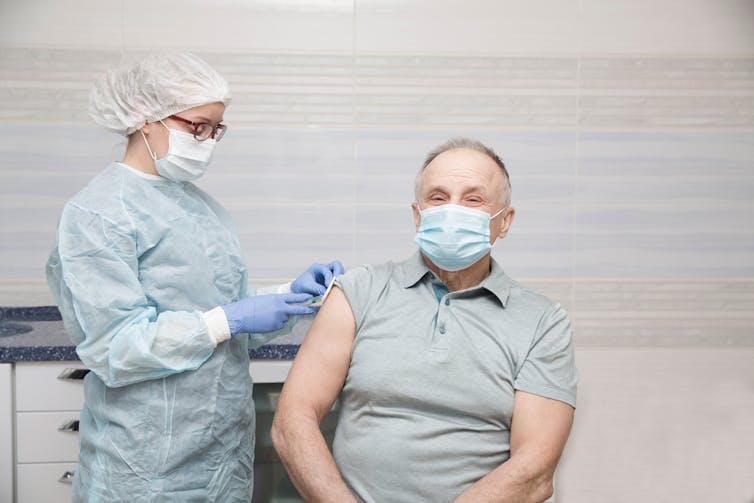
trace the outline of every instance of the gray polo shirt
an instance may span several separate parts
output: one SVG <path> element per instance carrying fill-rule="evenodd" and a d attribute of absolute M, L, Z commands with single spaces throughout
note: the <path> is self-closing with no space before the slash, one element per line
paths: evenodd
<path fill-rule="evenodd" d="M 478 286 L 450 293 L 424 264 L 419 253 L 404 262 L 354 268 L 336 280 L 350 303 L 357 324 L 349 371 L 341 395 L 341 410 L 333 446 L 334 458 L 347 484 L 358 498 L 368 503 L 417 502 L 447 503 L 509 458 L 510 428 L 516 389 L 575 405 L 577 377 L 567 315 L 558 304 L 517 284 L 493 261 L 490 275 Z"/>

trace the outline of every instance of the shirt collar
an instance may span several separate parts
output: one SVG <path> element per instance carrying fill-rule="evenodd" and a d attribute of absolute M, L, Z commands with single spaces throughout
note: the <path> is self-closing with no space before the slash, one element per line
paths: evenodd
<path fill-rule="evenodd" d="M 513 282 L 504 272 L 501 266 L 493 258 L 491 261 L 491 270 L 489 276 L 481 283 L 481 287 L 485 288 L 496 296 L 504 307 L 506 306 L 510 293 Z"/>
<path fill-rule="evenodd" d="M 500 300 L 501 304 L 505 307 L 508 300 L 513 282 L 504 272 L 498 263 L 493 259 L 491 259 L 491 270 L 489 276 L 478 286 L 488 290 Z M 427 266 L 423 260 L 421 254 L 418 250 L 412 257 L 403 262 L 403 284 L 404 288 L 409 288 L 414 286 L 428 274 L 434 274 Z"/>
<path fill-rule="evenodd" d="M 404 288 L 409 288 L 415 285 L 428 274 L 433 274 L 423 260 L 421 253 L 417 250 L 412 256 L 403 263 L 403 277 L 404 275 L 403 284 Z"/>

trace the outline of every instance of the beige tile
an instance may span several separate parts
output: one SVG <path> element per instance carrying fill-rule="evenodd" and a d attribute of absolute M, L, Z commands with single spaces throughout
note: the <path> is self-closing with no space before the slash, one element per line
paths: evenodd
<path fill-rule="evenodd" d="M 135 50 L 178 49 L 197 51 L 236 51 L 240 50 L 353 51 L 353 13 L 351 0 L 333 0 L 323 2 L 288 0 L 282 1 L 260 0 L 222 0 L 209 4 L 195 0 L 169 0 L 157 2 L 142 0 L 123 2 L 99 2 L 92 0 L 70 0 L 63 2 L 43 0 L 32 2 L 17 2 L 2 6 L 0 18 L 0 46 L 89 47 Z"/>
<path fill-rule="evenodd" d="M 108 48 L 121 47 L 122 17 L 121 2 L 101 2 L 94 0 L 78 0 L 68 1 L 41 0 L 33 2 L 4 2 L 0 8 L 0 47 L 56 47 L 63 46 L 83 48 L 90 47 Z"/>
<path fill-rule="evenodd" d="M 557 493 L 559 503 L 657 503 L 665 501 L 709 502 L 715 501 L 748 502 L 754 495 L 754 485 L 750 474 L 754 472 L 754 370 L 754 349 L 728 349 L 622 350 L 577 348 L 577 362 L 580 374 L 578 406 L 572 435 L 559 471 Z"/>
<path fill-rule="evenodd" d="M 324 2 L 296 0 L 275 1 L 271 0 L 223 0 L 209 4 L 196 0 L 172 0 L 157 2 L 145 0 L 136 0 L 126 3 L 124 18 L 124 37 L 128 47 L 175 47 L 198 51 L 267 51 L 271 50 L 290 51 L 322 51 L 351 52 L 353 44 L 353 10 L 351 0 L 331 0 Z"/>
<path fill-rule="evenodd" d="M 656 54 L 751 55 L 754 44 L 754 3 L 748 0 L 726 0 L 715 2 L 704 0 L 685 0 L 681 2 L 670 0 L 638 0 L 629 2 L 596 0 L 581 0 L 581 51 L 586 54 L 605 53 L 658 55 Z"/>
<path fill-rule="evenodd" d="M 475 54 L 481 55 L 539 53 L 574 53 L 578 47 L 578 0 L 559 1 L 541 0 L 522 2 L 511 0 L 474 0 L 461 2 L 450 0 L 357 0 L 355 12 L 356 50 L 360 53 L 380 52 L 393 53 Z"/>

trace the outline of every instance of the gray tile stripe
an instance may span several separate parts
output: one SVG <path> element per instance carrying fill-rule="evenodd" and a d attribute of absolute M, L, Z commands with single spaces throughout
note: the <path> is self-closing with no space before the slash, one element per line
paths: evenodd
<path fill-rule="evenodd" d="M 754 347 L 754 280 L 737 281 L 724 279 L 695 282 L 668 279 L 663 281 L 646 281 L 606 280 L 576 281 L 576 307 L 562 302 L 569 311 L 573 322 L 576 345 L 583 347 Z M 0 305 L 21 305 L 25 299 L 36 304 L 46 299 L 51 302 L 45 283 L 38 280 L 0 280 Z M 521 281 L 526 285 L 558 300 L 571 297 L 571 282 L 567 280 L 547 280 L 537 279 Z M 623 305 L 614 311 L 604 304 L 598 312 L 595 305 L 581 294 L 585 289 L 600 293 L 599 297 L 622 299 Z M 646 301 L 632 304 L 632 309 L 627 309 L 626 296 Z M 251 280 L 256 284 L 270 283 L 275 280 Z M 650 296 L 655 302 L 647 302 Z"/>
<path fill-rule="evenodd" d="M 541 57 L 444 57 L 425 55 L 232 54 L 210 53 L 203 55 L 232 82 L 236 99 L 228 115 L 239 125 L 358 127 L 464 126 L 558 128 L 586 127 L 677 128 L 717 129 L 754 127 L 754 58 Z M 121 60 L 117 51 L 21 48 L 0 48 L 0 120 L 19 120 L 31 123 L 87 123 L 86 102 L 90 82 L 107 67 Z"/>

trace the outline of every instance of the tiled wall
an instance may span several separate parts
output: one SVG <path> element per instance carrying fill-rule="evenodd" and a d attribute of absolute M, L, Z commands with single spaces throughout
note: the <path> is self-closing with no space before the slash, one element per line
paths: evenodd
<path fill-rule="evenodd" d="M 158 48 L 194 50 L 215 65 L 231 82 L 235 98 L 226 115 L 231 131 L 219 148 L 211 171 L 200 183 L 229 208 L 238 222 L 253 281 L 262 284 L 289 278 L 311 261 L 339 257 L 347 266 L 404 257 L 414 249 L 410 211 L 413 175 L 427 150 L 454 134 L 477 137 L 494 146 L 510 167 L 517 217 L 511 233 L 493 252 L 511 275 L 559 299 L 572 313 L 581 344 L 754 345 L 754 138 L 754 22 L 752 1 L 705 2 L 487 1 L 225 1 L 208 6 L 198 2 L 48 2 L 4 3 L 0 11 L 0 207 L 0 304 L 50 304 L 42 276 L 60 206 L 123 148 L 122 141 L 93 125 L 84 107 L 92 80 L 107 67 Z"/>
<path fill-rule="evenodd" d="M 44 282 L 45 261 L 62 204 L 108 162 L 122 156 L 123 141 L 92 124 L 85 108 L 90 82 L 107 67 L 159 48 L 197 51 L 229 78 L 235 99 L 225 116 L 230 128 L 202 185 L 230 209 L 238 224 L 254 283 L 269 283 L 291 277 L 312 260 L 342 259 L 347 266 L 406 257 L 414 249 L 410 207 L 414 174 L 427 150 L 451 136 L 470 135 L 491 144 L 504 158 L 512 175 L 514 205 L 518 209 L 511 234 L 497 245 L 493 253 L 512 276 L 561 301 L 574 319 L 577 345 L 585 351 L 586 407 L 570 448 L 564 501 L 669 501 L 635 489 L 625 468 L 629 458 L 656 474 L 662 467 L 630 456 L 618 464 L 613 457 L 587 456 L 605 437 L 633 443 L 627 430 L 639 435 L 657 431 L 633 418 L 595 415 L 594 403 L 610 404 L 614 388 L 597 391 L 594 382 L 633 383 L 637 395 L 651 394 L 658 376 L 695 374 L 695 362 L 632 376 L 615 374 L 621 366 L 599 365 L 606 361 L 624 362 L 625 346 L 648 348 L 650 357 L 663 362 L 669 348 L 739 347 L 744 359 L 754 346 L 754 3 L 750 0 L 95 0 L 0 2 L 0 305 L 48 304 L 52 301 Z M 724 352 L 710 352 L 714 372 L 740 383 L 747 367 Z M 736 418 L 754 417 L 749 401 L 738 401 L 741 390 L 752 390 L 753 377 L 723 396 L 744 404 Z M 596 467 L 615 466 L 600 472 L 601 490 L 624 487 L 607 499 L 589 480 Z M 624 394 L 615 399 L 627 410 L 648 414 L 646 407 Z M 721 425 L 718 416 L 701 416 L 691 423 L 701 431 Z M 681 402 L 701 400 L 694 388 L 667 391 Z M 729 492 L 708 494 L 741 497 L 743 484 L 719 478 Z M 754 458 L 744 449 L 729 465 L 754 469 Z M 698 490 L 660 493 L 676 495 L 676 500 L 705 501 Z M 600 423 L 602 438 L 583 429 Z"/>

